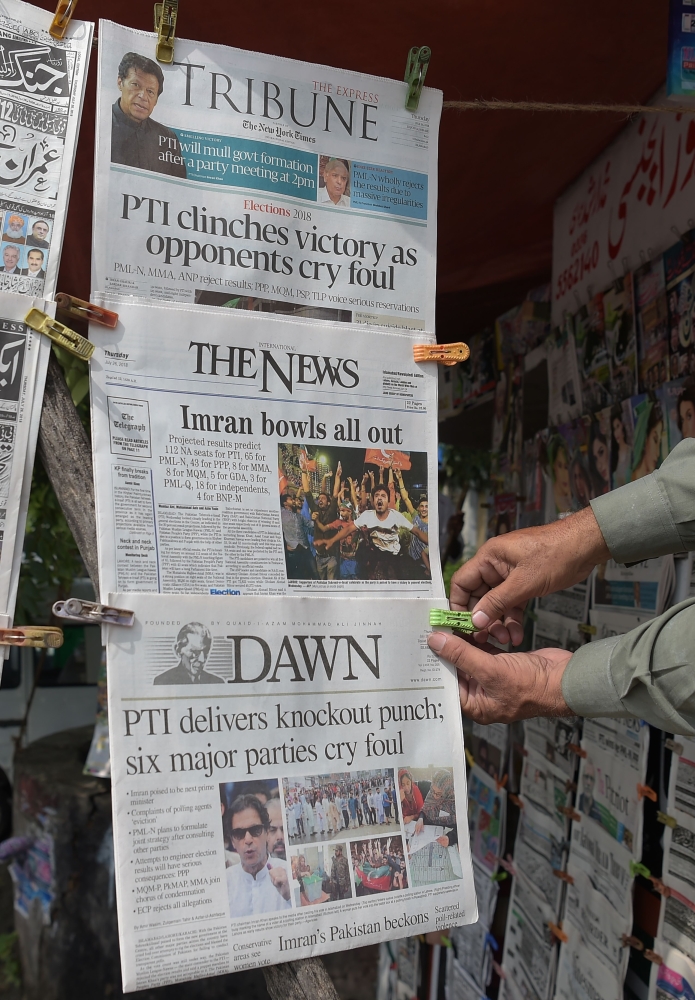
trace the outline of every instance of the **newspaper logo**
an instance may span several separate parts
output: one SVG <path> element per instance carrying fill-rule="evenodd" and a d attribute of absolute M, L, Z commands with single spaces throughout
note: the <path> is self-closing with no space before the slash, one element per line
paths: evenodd
<path fill-rule="evenodd" d="M 0 399 L 18 401 L 21 387 L 24 357 L 26 346 L 26 336 L 0 331 Z"/>
<path fill-rule="evenodd" d="M 69 96 L 70 84 L 66 55 L 63 50 L 46 45 L 42 45 L 5 38 L 0 40 L 0 89 L 10 89 L 15 93 L 56 98 Z"/>

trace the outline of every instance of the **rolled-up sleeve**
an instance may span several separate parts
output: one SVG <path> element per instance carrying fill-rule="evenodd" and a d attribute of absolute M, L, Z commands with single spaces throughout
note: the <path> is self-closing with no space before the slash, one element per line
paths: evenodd
<path fill-rule="evenodd" d="M 569 660 L 562 679 L 563 695 L 569 707 L 578 715 L 587 717 L 632 716 L 643 719 L 661 729 L 691 737 L 695 737 L 695 598 L 689 598 L 651 621 L 646 622 L 624 635 L 589 643 L 577 650 Z"/>
<path fill-rule="evenodd" d="M 657 471 L 591 501 L 592 508 L 613 559 L 621 563 L 631 563 L 671 553 L 695 550 L 695 439 L 685 439 L 678 444 Z"/>

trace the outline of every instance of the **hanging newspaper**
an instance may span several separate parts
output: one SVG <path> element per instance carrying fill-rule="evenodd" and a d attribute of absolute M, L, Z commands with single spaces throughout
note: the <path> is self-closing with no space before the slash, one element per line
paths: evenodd
<path fill-rule="evenodd" d="M 428 603 L 397 600 L 258 599 L 112 594 L 109 603 L 136 611 L 133 629 L 109 627 L 107 642 L 117 892 L 124 988 L 131 991 L 336 951 L 475 922 L 477 913 L 466 820 L 466 786 L 462 729 L 455 671 L 432 655 L 426 644 Z M 435 832 L 423 850 L 408 853 L 405 805 L 400 806 L 399 771 L 412 775 L 406 798 L 416 799 L 415 836 Z"/>
<path fill-rule="evenodd" d="M 23 321 L 28 310 L 35 307 L 51 313 L 51 306 L 43 300 L 5 292 L 0 294 L 0 617 L 6 626 L 11 623 L 16 598 L 32 474 L 50 347 L 49 340 L 25 325 Z"/>
<path fill-rule="evenodd" d="M 695 742 L 678 735 L 672 756 L 667 806 L 667 814 L 670 818 L 664 829 L 664 847 L 663 880 L 670 892 L 662 901 L 658 934 L 695 960 L 695 805 Z"/>
<path fill-rule="evenodd" d="M 64 40 L 57 41 L 48 34 L 53 14 L 17 0 L 5 0 L 0 11 L 0 116 L 2 135 L 0 158 L 0 290 L 51 298 L 55 294 L 61 248 L 93 31 L 92 23 L 72 20 Z"/>
<path fill-rule="evenodd" d="M 436 365 L 414 364 L 411 335 L 353 329 L 346 338 L 344 327 L 238 313 L 106 301 L 121 317 L 116 331 L 94 326 L 89 331 L 97 347 L 91 363 L 93 432 L 101 591 L 279 595 L 292 592 L 341 595 L 365 592 L 426 597 L 443 595 L 437 540 L 437 504 L 428 512 L 427 494 L 436 496 Z"/>
<path fill-rule="evenodd" d="M 417 114 L 405 110 L 407 84 L 339 69 L 177 38 L 175 63 L 165 67 L 154 61 L 156 36 L 102 20 L 100 28 L 93 288 L 103 292 L 132 294 L 146 298 L 284 313 L 341 321 L 434 330 L 438 126 L 443 98 L 439 91 L 424 89 Z"/>

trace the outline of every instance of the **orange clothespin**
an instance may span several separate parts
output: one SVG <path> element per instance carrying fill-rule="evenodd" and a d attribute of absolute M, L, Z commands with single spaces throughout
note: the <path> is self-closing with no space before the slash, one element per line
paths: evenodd
<path fill-rule="evenodd" d="M 565 791 L 568 792 L 573 791 L 571 792 L 576 792 L 577 788 L 577 784 L 569 779 L 565 782 Z"/>
<path fill-rule="evenodd" d="M 32 627 L 26 626 L 0 629 L 0 645 L 19 646 L 45 648 L 59 648 L 63 643 L 64 639 L 62 629 L 55 627 Z"/>
<path fill-rule="evenodd" d="M 470 355 L 470 349 L 466 343 L 440 344 L 419 344 L 413 345 L 413 357 L 416 362 L 434 361 L 449 366 L 466 361 Z"/>
<path fill-rule="evenodd" d="M 637 786 L 638 799 L 640 802 L 643 798 L 647 798 L 656 803 L 658 797 L 655 790 L 648 786 L 638 783 Z"/>
<path fill-rule="evenodd" d="M 658 965 L 662 965 L 664 961 L 662 956 L 651 949 L 645 949 L 643 954 L 645 958 L 646 958 L 651 962 Z"/>
<path fill-rule="evenodd" d="M 582 758 L 587 758 L 587 751 L 576 744 L 571 743 L 566 746 L 573 753 Z"/>
<path fill-rule="evenodd" d="M 75 10 L 77 4 L 77 0 L 59 0 L 56 9 L 54 17 L 49 29 L 50 36 L 57 39 L 63 39 Z"/>
<path fill-rule="evenodd" d="M 73 317 L 90 321 L 112 328 L 117 326 L 119 318 L 118 314 L 95 305 L 87 301 L 77 298 L 66 293 L 58 292 L 55 297 L 56 304 L 59 310 L 68 314 Z"/>
<path fill-rule="evenodd" d="M 622 947 L 631 947 L 638 951 L 644 951 L 644 943 L 638 938 L 634 936 L 622 933 L 621 937 Z"/>
<path fill-rule="evenodd" d="M 508 800 L 518 808 L 523 810 L 524 806 L 523 801 L 516 795 L 512 793 L 508 793 Z"/>
<path fill-rule="evenodd" d="M 559 940 L 565 944 L 568 940 L 568 936 L 562 929 L 560 925 L 557 925 L 549 921 L 547 925 L 548 926 L 552 934 Z"/>
<path fill-rule="evenodd" d="M 563 806 L 558 808 L 558 812 L 566 816 L 576 822 L 581 820 L 580 814 L 570 806 Z"/>
<path fill-rule="evenodd" d="M 557 878 L 565 882 L 570 885 L 573 885 L 575 881 L 573 877 L 567 872 L 559 869 L 553 869 L 553 875 Z"/>
<path fill-rule="evenodd" d="M 671 889 L 663 883 L 662 879 L 653 876 L 649 876 L 649 880 L 651 881 L 654 888 L 659 894 L 665 897 L 669 897 L 671 894 Z"/>
<path fill-rule="evenodd" d="M 495 778 L 496 790 L 499 791 L 507 786 L 508 778 L 508 774 L 505 774 L 500 780 L 496 775 Z"/>

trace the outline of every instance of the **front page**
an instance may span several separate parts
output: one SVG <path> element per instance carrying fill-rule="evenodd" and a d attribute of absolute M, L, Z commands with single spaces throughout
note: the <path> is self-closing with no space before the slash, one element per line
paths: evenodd
<path fill-rule="evenodd" d="M 417 114 L 405 110 L 406 83 L 177 37 L 175 62 L 169 67 L 153 62 L 156 36 L 102 20 L 100 27 L 93 288 L 104 293 L 297 315 L 329 320 L 434 331 L 438 130 L 442 93 L 424 89 Z"/>
<path fill-rule="evenodd" d="M 4 0 L 0 14 L 0 116 L 2 136 L 0 151 L 0 290 L 50 298 L 55 294 L 75 150 L 92 41 L 93 24 L 72 19 L 64 40 L 52 39 L 48 30 L 54 15 L 19 0 Z"/>
<path fill-rule="evenodd" d="M 436 365 L 414 364 L 412 335 L 248 314 L 105 300 L 105 305 L 121 315 L 115 331 L 92 325 L 90 334 L 97 347 L 91 362 L 93 434 L 101 590 L 245 595 L 398 593 L 412 597 L 444 596 L 438 552 L 437 506 L 427 499 L 436 496 Z"/>
<path fill-rule="evenodd" d="M 124 990 L 130 991 L 300 958 L 475 922 L 477 913 L 466 820 L 466 785 L 461 718 L 454 669 L 435 658 L 426 645 L 428 606 L 425 602 L 356 599 L 342 603 L 314 598 L 246 598 L 110 594 L 109 603 L 135 610 L 134 628 L 107 627 L 116 874 Z M 436 834 L 417 855 L 408 851 L 406 819 L 415 816 L 415 835 Z"/>

